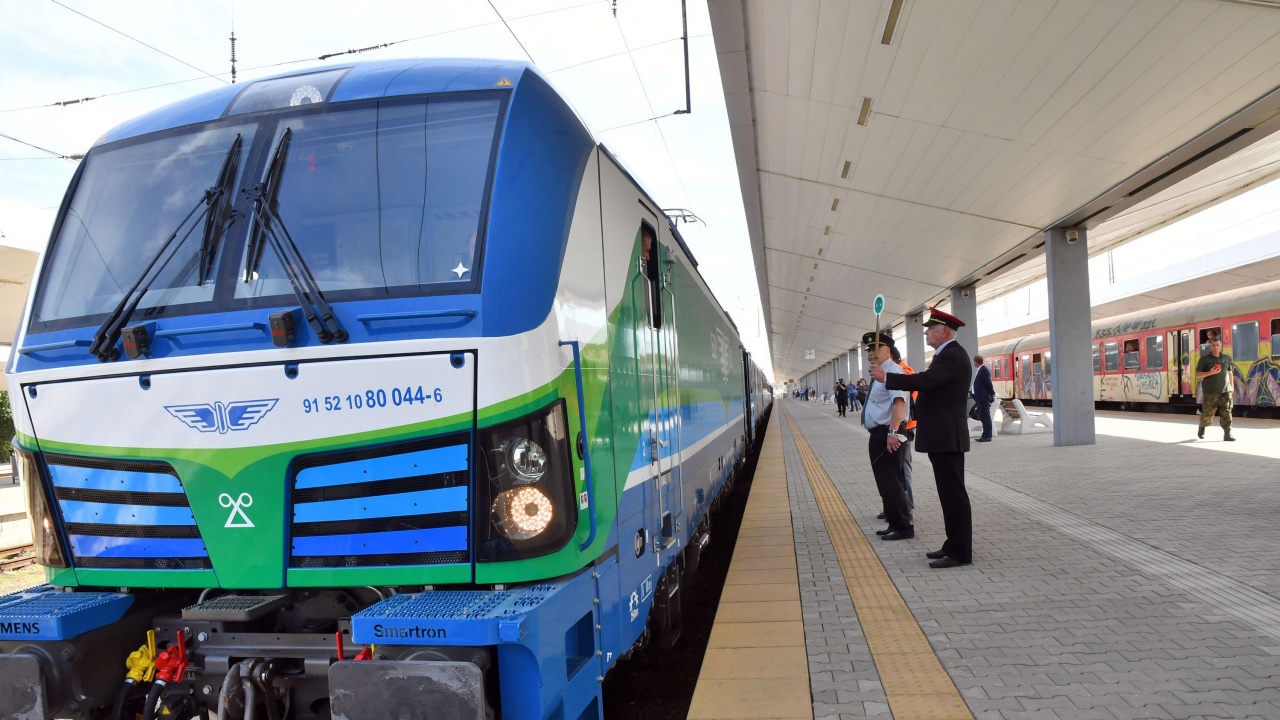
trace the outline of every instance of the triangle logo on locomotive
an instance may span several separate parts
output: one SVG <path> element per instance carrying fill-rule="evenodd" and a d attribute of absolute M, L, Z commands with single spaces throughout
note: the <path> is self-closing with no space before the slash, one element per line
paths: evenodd
<path fill-rule="evenodd" d="M 246 430 L 263 419 L 278 403 L 278 398 L 245 401 L 221 402 L 165 406 L 166 411 L 186 425 L 203 433 L 216 432 L 224 435 L 229 431 L 239 431 Z"/>

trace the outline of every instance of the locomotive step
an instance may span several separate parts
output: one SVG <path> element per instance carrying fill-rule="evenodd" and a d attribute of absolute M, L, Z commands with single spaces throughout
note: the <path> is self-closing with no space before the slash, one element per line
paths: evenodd
<path fill-rule="evenodd" d="M 271 595 L 224 595 L 201 602 L 183 609 L 182 616 L 184 620 L 247 622 L 262 616 L 283 605 L 289 600 L 290 595 L 286 593 Z"/>
<path fill-rule="evenodd" d="M 120 619 L 135 600 L 132 595 L 104 592 L 64 592 L 46 585 L 0 597 L 0 640 L 65 640 L 110 624 Z"/>

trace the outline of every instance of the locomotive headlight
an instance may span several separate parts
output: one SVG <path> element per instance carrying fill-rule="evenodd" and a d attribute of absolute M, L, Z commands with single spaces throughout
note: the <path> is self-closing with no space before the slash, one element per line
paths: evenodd
<path fill-rule="evenodd" d="M 564 400 L 557 400 L 539 410 L 501 424 L 480 429 L 477 434 L 477 508 L 490 510 L 486 521 L 476 527 L 476 559 L 481 562 L 516 560 L 549 554 L 565 547 L 573 536 L 579 520 L 578 493 Z M 485 520 L 483 509 L 477 516 Z"/>
<path fill-rule="evenodd" d="M 507 448 L 507 458 L 508 466 L 515 475 L 518 480 L 527 483 L 533 483 L 541 479 L 547 470 L 548 460 L 545 450 L 537 443 L 525 438 L 518 438 L 510 443 Z"/>
<path fill-rule="evenodd" d="M 68 568 L 67 557 L 40 471 L 36 456 L 14 445 L 13 450 L 13 469 L 25 491 L 29 511 L 28 515 L 31 527 L 32 542 L 35 548 L 37 562 L 45 567 Z"/>
<path fill-rule="evenodd" d="M 534 537 L 544 531 L 551 523 L 554 511 L 550 499 L 535 487 L 525 486 L 500 493 L 494 502 L 491 511 L 494 524 L 506 537 L 515 540 L 526 540 Z"/>

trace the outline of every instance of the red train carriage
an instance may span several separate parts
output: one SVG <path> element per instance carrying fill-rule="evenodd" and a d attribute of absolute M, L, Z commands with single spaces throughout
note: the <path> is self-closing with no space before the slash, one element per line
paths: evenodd
<path fill-rule="evenodd" d="M 1194 366 L 1201 355 L 1207 353 L 1210 338 L 1222 338 L 1225 353 L 1231 356 L 1236 405 L 1248 408 L 1275 408 L 1280 405 L 1280 280 L 1175 303 L 1162 307 L 1094 321 L 1092 346 L 1095 401 L 1127 407 L 1193 405 L 1199 402 Z M 1047 403 L 1052 399 L 1051 358 L 1048 333 L 1041 333 L 1016 340 L 985 345 L 980 350 L 991 370 L 995 390 L 1003 397 L 1017 397 L 1026 402 Z"/>

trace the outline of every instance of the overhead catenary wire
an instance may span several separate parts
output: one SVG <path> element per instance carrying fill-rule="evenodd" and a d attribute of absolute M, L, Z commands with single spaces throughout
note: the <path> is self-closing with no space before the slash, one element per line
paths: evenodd
<path fill-rule="evenodd" d="M 500 19 L 379 44 L 367 47 L 259 65 L 247 68 L 239 68 L 240 73 L 270 69 L 329 59 L 349 54 L 356 54 L 406 43 L 439 37 L 505 23 Z M 206 75 L 136 88 L 105 93 L 68 100 L 4 109 L 0 109 L 1 114 L 73 105 L 101 99 L 204 80 L 210 77 L 226 82 L 218 75 L 231 75 L 229 72 L 215 75 Z M 531 13 L 511 19 L 520 20 L 578 9 L 597 4 L 599 0 L 591 0 L 580 4 Z M 549 71 L 553 73 L 617 56 L 611 55 Z"/>
<path fill-rule="evenodd" d="M 64 159 L 70 161 L 76 161 L 82 157 L 63 154 L 19 139 L 0 132 L 0 137 L 26 146 L 47 153 L 57 159 Z"/>
<path fill-rule="evenodd" d="M 619 22 L 615 16 L 614 21 L 617 26 L 620 36 L 643 94 L 651 116 L 672 166 L 673 172 L 684 196 L 685 204 L 690 204 L 691 199 L 682 178 L 661 125 L 655 112 L 633 53 Z"/>
<path fill-rule="evenodd" d="M 88 20 L 146 47 L 186 66 L 221 82 L 226 83 L 227 81 L 196 66 L 172 55 L 158 48 L 85 14 L 66 5 L 58 0 L 49 0 L 54 4 L 59 6 Z"/>
<path fill-rule="evenodd" d="M 525 47 L 507 21 L 494 5 L 492 0 L 487 0 L 488 4 L 501 21 L 508 31 L 513 39 L 515 40 L 531 63 L 536 64 L 532 56 Z"/>

